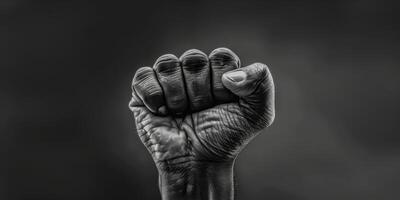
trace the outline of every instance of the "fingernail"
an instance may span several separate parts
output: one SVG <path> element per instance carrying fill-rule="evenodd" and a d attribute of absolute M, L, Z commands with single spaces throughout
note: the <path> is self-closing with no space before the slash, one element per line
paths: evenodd
<path fill-rule="evenodd" d="M 160 108 L 159 106 L 158 112 L 165 115 L 167 114 L 167 110 L 165 106 L 161 106 Z"/>
<path fill-rule="evenodd" d="M 225 74 L 224 74 L 226 78 L 233 82 L 240 82 L 246 79 L 246 75 L 247 76 L 245 72 L 241 71 L 232 71 L 234 72 L 229 72 Z"/>

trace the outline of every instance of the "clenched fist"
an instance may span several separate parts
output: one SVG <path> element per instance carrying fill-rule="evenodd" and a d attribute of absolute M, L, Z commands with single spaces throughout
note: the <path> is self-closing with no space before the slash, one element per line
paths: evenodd
<path fill-rule="evenodd" d="M 137 70 L 132 83 L 132 99 L 129 105 L 134 114 L 137 131 L 141 140 L 153 157 L 160 175 L 160 189 L 164 199 L 233 199 L 232 180 L 232 169 L 235 158 L 243 147 L 262 129 L 270 125 L 274 118 L 274 86 L 272 77 L 266 65 L 257 63 L 242 68 L 238 56 L 227 48 L 218 48 L 211 52 L 209 56 L 198 50 L 193 49 L 187 51 L 179 58 L 170 54 L 163 55 L 157 59 L 153 67 L 143 67 Z"/>

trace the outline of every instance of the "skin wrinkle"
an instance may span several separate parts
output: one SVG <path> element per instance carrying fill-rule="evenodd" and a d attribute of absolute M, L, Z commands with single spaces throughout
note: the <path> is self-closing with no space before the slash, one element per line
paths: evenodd
<path fill-rule="evenodd" d="M 226 140 L 226 138 L 215 136 L 218 138 L 213 138 L 213 136 L 211 134 L 207 134 L 206 137 L 208 139 L 204 141 L 207 141 L 212 138 L 214 139 L 212 140 L 215 142 L 209 142 L 208 144 L 214 148 L 215 150 L 218 146 L 218 158 L 219 156 L 222 160 L 231 159 L 231 149 L 229 145 L 225 145 L 229 143 Z M 219 146 L 221 146 L 226 147 L 224 148 L 219 148 Z M 229 147 L 229 148 L 225 148 L 227 147 Z M 211 132 L 210 130 L 209 132 Z"/>
<path fill-rule="evenodd" d="M 165 97 L 169 97 L 164 99 L 167 104 L 167 109 L 171 113 L 180 113 L 186 110 L 186 108 L 188 105 L 186 92 L 184 84 L 182 71 L 179 59 L 175 56 L 171 54 L 167 54 L 160 57 L 156 62 L 153 68 L 155 69 L 160 84 L 163 89 Z"/>
<path fill-rule="evenodd" d="M 146 133 L 146 139 L 142 142 L 147 143 L 148 143 L 151 145 L 145 145 L 149 147 L 150 147 L 150 151 L 154 156 L 156 158 L 166 158 L 171 155 L 166 154 L 162 155 L 163 154 L 160 154 L 165 152 L 160 150 L 162 149 L 154 149 L 154 146 L 157 145 L 155 141 L 159 141 L 160 139 L 155 138 L 155 140 L 153 139 L 149 140 L 149 138 L 152 138 L 153 134 L 154 134 L 158 131 L 157 126 L 152 125 L 151 122 L 151 117 L 148 117 L 152 114 L 143 114 L 141 115 L 142 119 L 141 123 L 138 123 L 143 127 L 142 131 L 143 129 Z M 168 143 L 172 136 L 171 135 L 169 136 L 170 138 L 165 142 Z M 144 115 L 147 117 L 143 117 Z M 186 156 L 187 158 L 189 157 L 187 156 Z"/>
<path fill-rule="evenodd" d="M 143 134 L 140 138 L 143 144 L 147 147 L 148 147 L 151 142 L 149 141 L 150 139 L 145 135 L 148 133 L 144 133 L 146 134 Z"/>
<path fill-rule="evenodd" d="M 211 78 L 212 94 L 215 102 L 220 103 L 230 102 L 234 101 L 238 98 L 230 92 L 231 91 L 226 90 L 221 80 L 222 75 L 226 72 L 240 67 L 239 60 L 237 60 L 236 65 L 234 61 L 232 66 L 226 63 L 225 64 L 223 59 L 221 59 L 224 53 L 228 54 L 228 52 L 222 52 L 228 50 L 223 49 L 218 51 L 214 51 L 210 54 L 210 58 Z M 233 54 L 234 53 L 230 51 L 229 53 Z M 229 56 L 234 59 L 233 56 Z"/>
<path fill-rule="evenodd" d="M 133 88 L 137 95 L 146 106 L 154 112 L 157 112 L 160 106 L 164 104 L 164 94 L 161 87 L 159 85 L 158 81 L 154 72 L 152 68 L 148 67 L 143 67 L 138 69 L 138 71 L 134 77 L 133 82 Z"/>
<path fill-rule="evenodd" d="M 193 49 L 195 50 L 190 50 L 184 53 L 181 57 L 182 68 L 187 88 L 186 89 L 188 96 L 189 104 L 192 112 L 204 109 L 212 105 L 213 105 L 213 99 L 211 93 L 208 91 L 211 89 L 210 80 L 211 75 L 210 70 L 208 58 L 203 52 Z"/>
<path fill-rule="evenodd" d="M 188 88 L 184 72 L 183 67 L 182 61 L 181 63 L 180 61 L 180 66 L 179 64 L 181 74 L 182 80 L 184 91 L 184 92 L 186 99 L 187 100 L 189 101 L 189 96 L 188 91 L 187 93 Z M 181 113 L 177 113 L 178 117 L 180 115 L 182 115 L 188 112 L 187 110 L 186 110 L 185 111 Z M 187 102 L 186 109 L 187 109 L 189 108 L 190 104 L 188 103 Z M 178 59 L 181 61 L 181 58 Z M 184 120 L 181 121 L 184 122 Z"/>
<path fill-rule="evenodd" d="M 162 137 L 159 132 L 155 131 L 157 130 L 159 131 L 158 127 L 151 127 L 153 128 L 149 129 L 149 132 L 148 130 L 146 135 L 149 139 L 150 137 L 150 140 L 158 143 L 159 142 L 163 140 L 159 139 Z"/>
<path fill-rule="evenodd" d="M 148 133 L 150 132 L 148 131 L 152 128 L 154 128 L 154 124 L 153 126 L 152 121 L 151 119 L 146 119 L 145 121 L 144 119 L 144 124 L 142 124 L 143 130 L 144 130 Z"/>
<path fill-rule="evenodd" d="M 212 154 L 216 157 L 220 159 L 222 158 L 222 160 L 224 156 L 221 156 L 226 154 L 226 151 L 220 148 L 218 148 L 218 146 L 212 142 L 215 138 L 212 138 L 214 139 L 210 141 L 210 135 L 211 134 L 207 133 L 207 130 L 203 130 L 202 132 L 197 135 L 203 135 L 203 136 L 208 139 L 203 139 L 202 137 L 198 137 L 201 142 L 202 140 L 202 143 L 210 152 Z"/>
<path fill-rule="evenodd" d="M 189 154 L 186 154 L 182 155 L 166 159 L 162 160 L 159 160 L 159 162 L 171 161 L 177 159 L 182 158 L 195 157 L 193 155 Z"/>
<path fill-rule="evenodd" d="M 179 64 L 179 62 L 177 61 L 175 62 L 174 63 L 172 59 L 171 60 L 160 63 L 157 63 L 155 69 L 159 74 L 166 75 L 166 76 L 173 75 L 177 70 L 173 68 L 172 67 L 177 64 Z M 168 63 L 168 62 L 172 62 L 173 63 Z"/>
<path fill-rule="evenodd" d="M 140 98 L 138 96 L 134 88 L 134 85 L 131 86 L 132 94 L 131 92 L 132 96 L 132 97 L 130 101 L 128 106 L 129 106 L 130 109 L 135 115 L 137 111 L 138 113 L 138 107 L 144 107 L 144 105 Z M 133 82 L 132 80 L 132 84 L 134 84 Z"/>
<path fill-rule="evenodd" d="M 209 76 L 210 92 L 211 98 L 214 105 L 216 102 L 216 98 L 214 94 L 214 82 L 215 76 L 214 78 L 214 73 L 211 62 L 210 57 L 209 55 L 208 58 L 208 64 L 207 62 L 208 66 Z"/>
<path fill-rule="evenodd" d="M 183 131 L 182 130 L 183 134 L 185 134 L 186 141 L 186 145 L 185 148 L 186 152 L 193 152 L 192 146 L 190 145 L 191 143 L 190 137 L 188 136 L 187 132 Z"/>
<path fill-rule="evenodd" d="M 191 117 L 190 116 L 192 123 L 193 126 L 191 127 L 190 127 L 193 132 L 193 134 L 202 146 L 204 148 L 208 150 L 211 154 L 217 155 L 219 155 L 215 153 L 213 149 L 209 148 L 208 146 L 203 143 L 206 141 L 202 141 L 200 137 L 198 136 L 201 134 L 197 134 L 195 130 L 196 130 L 194 126 L 194 123 L 193 115 L 190 115 Z"/>
<path fill-rule="evenodd" d="M 214 112 L 209 112 L 205 114 L 202 115 L 207 117 L 206 118 L 201 120 L 203 122 L 207 122 L 205 123 L 199 123 L 202 124 L 206 124 L 202 127 L 198 126 L 198 130 L 203 130 L 203 132 L 199 132 L 199 135 L 204 135 L 207 139 L 206 140 L 206 141 L 210 140 L 212 143 L 210 144 L 213 148 L 218 149 L 214 143 L 221 144 L 225 143 L 223 142 L 226 138 L 226 136 L 224 136 L 224 129 L 217 129 L 218 125 L 219 124 L 220 124 L 219 120 L 216 120 L 219 114 Z M 226 154 L 230 154 L 229 153 L 229 148 L 225 148 L 228 149 L 227 151 L 223 151 L 219 153 L 218 152 L 219 156 Z M 222 112 L 219 110 L 214 110 L 217 112 Z M 212 140 L 207 138 L 212 138 L 214 138 Z M 213 124 L 209 122 L 214 122 Z"/>

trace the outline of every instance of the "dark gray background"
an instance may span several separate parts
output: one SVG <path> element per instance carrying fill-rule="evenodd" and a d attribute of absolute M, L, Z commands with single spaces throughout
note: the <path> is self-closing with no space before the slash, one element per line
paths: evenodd
<path fill-rule="evenodd" d="M 152 65 L 157 57 L 166 53 L 180 54 L 191 48 L 197 48 L 207 53 L 220 46 L 231 48 L 240 56 L 244 64 L 263 62 L 269 65 L 276 82 L 277 110 L 276 121 L 270 128 L 262 132 L 239 156 L 236 166 L 236 199 L 313 200 L 338 200 L 400 199 L 400 112 L 399 7 L 388 1 L 296 1 L 170 1 L 154 2 L 149 0 L 142 2 L 95 1 L 91 3 L 80 1 L 46 1 L 4 0 L 0 2 L 1 24 L 0 47 L 0 107 L 1 117 L 0 156 L 0 199 L 9 200 L 42 199 L 114 199 L 159 199 L 157 173 L 150 156 L 137 138 L 131 114 L 127 106 L 130 96 L 130 83 L 136 69 L 145 65 Z"/>

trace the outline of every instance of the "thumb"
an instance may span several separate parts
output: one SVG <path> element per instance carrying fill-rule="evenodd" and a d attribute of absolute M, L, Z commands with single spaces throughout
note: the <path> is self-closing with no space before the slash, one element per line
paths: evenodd
<path fill-rule="evenodd" d="M 274 85 L 272 77 L 270 72 L 268 68 L 265 64 L 259 63 L 254 63 L 254 64 L 241 68 L 231 71 L 225 73 L 222 77 L 222 82 L 226 88 L 236 95 L 240 97 L 240 103 L 243 109 L 245 117 L 250 121 L 255 123 L 257 123 L 253 125 L 261 126 L 270 125 L 274 119 L 275 115 Z M 263 120 L 261 125 L 258 119 Z"/>

